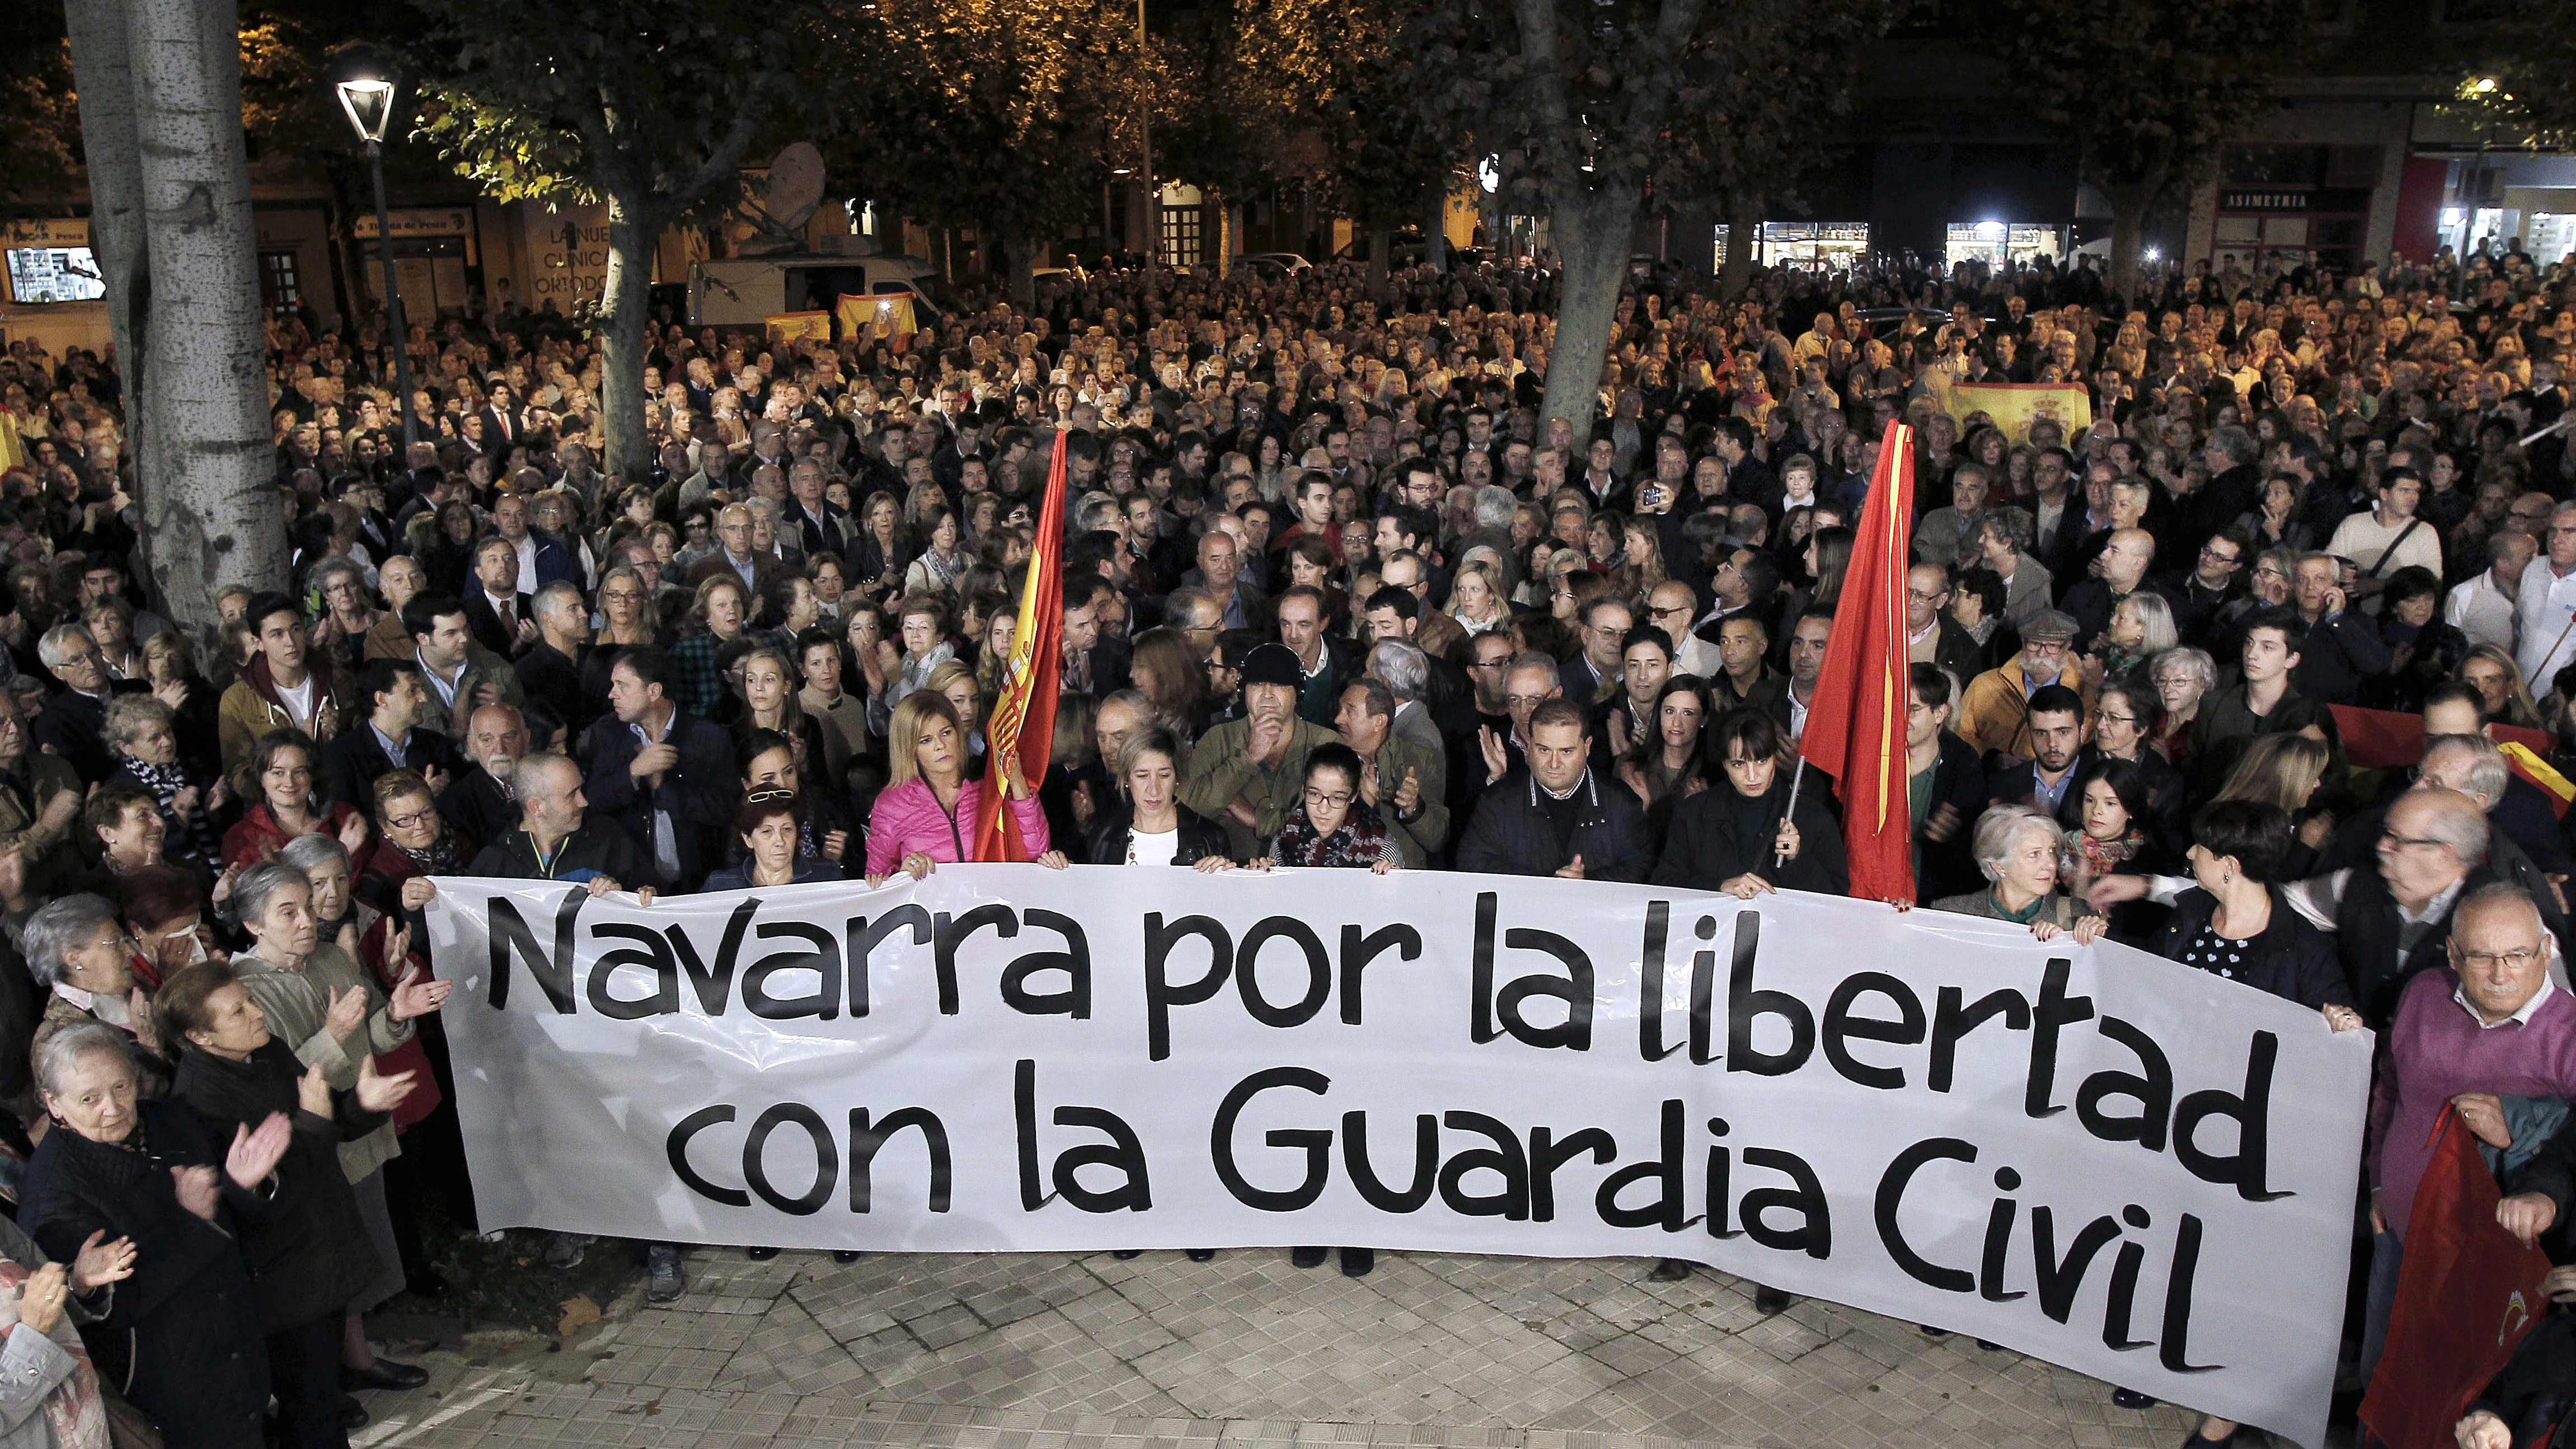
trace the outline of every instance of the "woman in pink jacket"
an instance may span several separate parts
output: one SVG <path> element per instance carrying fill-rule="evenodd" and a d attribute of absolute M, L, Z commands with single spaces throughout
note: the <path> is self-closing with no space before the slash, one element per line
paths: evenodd
<path fill-rule="evenodd" d="M 955 709 L 945 696 L 925 688 L 906 695 L 895 707 L 888 733 L 891 782 L 877 797 L 872 810 L 866 864 L 869 886 L 878 886 L 899 869 L 921 879 L 931 873 L 937 862 L 960 862 L 968 857 L 979 811 L 982 783 L 964 777 L 968 743 Z M 1015 756 L 997 760 L 990 774 L 998 776 L 1021 834 L 1040 864 L 1059 870 L 1069 864 L 1064 852 L 1051 849 L 1044 810 L 1021 775 Z"/>

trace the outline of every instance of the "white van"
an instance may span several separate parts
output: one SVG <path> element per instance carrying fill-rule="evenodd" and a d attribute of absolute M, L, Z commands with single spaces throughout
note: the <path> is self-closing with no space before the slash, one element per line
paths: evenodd
<path fill-rule="evenodd" d="M 792 254 L 779 256 L 701 261 L 690 265 L 687 317 L 690 326 L 760 327 L 769 316 L 786 312 L 831 309 L 839 295 L 910 293 L 918 297 L 915 313 L 940 311 L 931 297 L 937 271 L 928 261 L 903 255 Z"/>

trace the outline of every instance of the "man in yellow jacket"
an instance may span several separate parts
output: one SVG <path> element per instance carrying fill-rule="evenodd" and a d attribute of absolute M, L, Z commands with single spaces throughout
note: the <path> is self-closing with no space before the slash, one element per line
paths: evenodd
<path fill-rule="evenodd" d="M 2077 621 L 2063 612 L 2048 610 L 2033 617 L 2022 629 L 2023 648 L 2003 665 L 1976 676 L 1965 688 L 1956 732 L 1982 755 L 2003 754 L 2026 760 L 2034 754 L 2027 722 L 2029 697 L 2048 684 L 2062 684 L 2078 692 L 2090 718 L 2096 686 L 2073 655 L 2071 643 L 2078 629 Z"/>

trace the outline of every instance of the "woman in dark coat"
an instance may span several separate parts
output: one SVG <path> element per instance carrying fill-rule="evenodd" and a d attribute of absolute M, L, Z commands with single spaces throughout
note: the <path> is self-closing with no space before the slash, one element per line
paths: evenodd
<path fill-rule="evenodd" d="M 292 1125 L 262 1217 L 243 1226 L 241 1252 L 251 1268 L 284 1442 L 296 1449 L 344 1449 L 348 1439 L 341 1423 L 341 1348 L 346 1308 L 378 1275 L 377 1254 L 339 1161 L 338 1146 L 380 1128 L 413 1085 L 413 1074 L 379 1077 L 372 1057 L 362 1057 L 354 1089 L 335 1093 L 317 1070 L 307 1074 L 289 1045 L 270 1036 L 264 1015 L 225 962 L 187 967 L 165 983 L 155 1002 L 165 1029 L 187 1042 L 173 1085 L 173 1097 L 193 1110 L 214 1138 L 224 1141 L 282 1114 Z"/>
<path fill-rule="evenodd" d="M 286 1117 L 274 1115 L 219 1154 L 196 1115 L 176 1101 L 137 1101 L 131 1050 L 109 1027 L 83 1024 L 51 1036 L 37 1054 L 38 1079 L 56 1126 L 37 1147 L 22 1186 L 19 1222 L 52 1259 L 76 1265 L 100 1250 L 126 1244 L 132 1275 L 114 1285 L 102 1319 L 83 1330 L 103 1382 L 160 1424 L 166 1449 L 253 1449 L 262 1444 L 262 1414 L 272 1389 L 257 1294 L 236 1237 L 267 1215 L 291 1132 Z"/>
<path fill-rule="evenodd" d="M 2176 897 L 2172 915 L 2156 938 L 2155 949 L 2166 958 L 2321 1011 L 2332 1031 L 2358 1030 L 2363 1024 L 2333 942 L 2291 908 L 2271 880 L 2294 840 L 2290 815 L 2277 804 L 2248 800 L 2218 800 L 2195 815 L 2188 861 L 2197 885 Z M 2236 1438 L 2238 1424 L 2208 1415 L 2193 1444 L 2223 1445 Z M 2152 1404 L 2152 1400 L 2124 1388 L 2120 1402 L 2131 1407 Z"/>
<path fill-rule="evenodd" d="M 2360 1021 L 2334 942 L 2289 907 L 2271 880 L 2293 839 L 2288 812 L 2266 802 L 2227 800 L 2204 806 L 2193 821 L 2194 843 L 2186 855 L 2197 885 L 2176 897 L 2173 913 L 2152 944 L 2159 955 L 2321 1011 L 2338 1031 Z"/>
<path fill-rule="evenodd" d="M 1179 744 L 1169 729 L 1152 727 L 1132 735 L 1121 750 L 1117 778 L 1119 802 L 1095 821 L 1085 840 L 1088 863 L 1097 865 L 1166 864 L 1211 871 L 1230 867 L 1224 831 L 1177 802 Z"/>
<path fill-rule="evenodd" d="M 1842 837 L 1823 799 L 1831 785 L 1820 777 L 1800 789 L 1792 812 L 1793 772 L 1780 766 L 1785 735 L 1771 715 L 1757 709 L 1735 708 L 1722 715 L 1707 736 L 1709 756 L 1722 767 L 1724 782 L 1678 804 L 1665 845 L 1650 880 L 1660 886 L 1723 891 L 1748 900 L 1769 889 L 1794 889 L 1837 895 L 1848 894 L 1849 874 Z"/>

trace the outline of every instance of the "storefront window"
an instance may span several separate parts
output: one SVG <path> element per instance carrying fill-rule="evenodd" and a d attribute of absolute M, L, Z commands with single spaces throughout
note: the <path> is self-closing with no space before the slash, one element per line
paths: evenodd
<path fill-rule="evenodd" d="M 1869 253 L 1869 228 L 1866 222 L 1831 223 L 1767 222 L 1759 227 L 1754 261 L 1760 265 L 1810 271 L 1842 270 L 1861 263 Z M 1713 265 L 1721 269 L 1726 264 L 1731 228 L 1722 224 L 1715 227 Z"/>
<path fill-rule="evenodd" d="M 2064 240 L 2061 228 L 2049 225 L 1981 221 L 1951 223 L 1947 229 L 1947 261 L 1952 267 L 1964 262 L 1979 262 L 1991 267 L 2012 263 L 2028 264 L 2042 257 L 2055 259 L 2064 256 Z"/>

